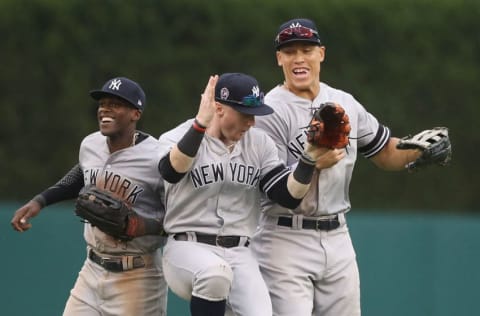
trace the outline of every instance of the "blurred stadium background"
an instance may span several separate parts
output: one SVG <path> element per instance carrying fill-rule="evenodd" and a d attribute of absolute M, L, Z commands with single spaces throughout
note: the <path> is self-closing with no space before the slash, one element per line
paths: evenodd
<path fill-rule="evenodd" d="M 478 82 L 480 65 L 480 2 L 472 0 L 345 0 L 341 1 L 227 0 L 208 1 L 180 0 L 169 2 L 150 0 L 0 0 L 0 31 L 2 38 L 0 53 L 0 105 L 2 112 L 0 128 L 0 221 L 1 228 L 0 245 L 6 259 L 2 265 L 2 315 L 59 315 L 85 256 L 82 228 L 69 203 L 49 207 L 34 222 L 34 228 L 26 234 L 16 234 L 8 224 L 15 210 L 38 192 L 53 184 L 77 162 L 79 144 L 83 137 L 96 129 L 95 104 L 87 92 L 114 76 L 127 76 L 141 83 L 147 94 L 147 107 L 139 127 L 155 137 L 194 114 L 203 88 L 210 74 L 234 71 L 247 72 L 257 77 L 266 92 L 280 82 L 282 77 L 274 59 L 273 38 L 280 23 L 293 17 L 308 17 L 315 20 L 327 49 L 326 60 L 322 67 L 322 80 L 335 87 L 350 92 L 399 137 L 435 126 L 449 126 L 454 152 L 452 165 L 446 168 L 431 168 L 415 174 L 381 172 L 364 159 L 359 158 L 351 187 L 352 210 L 349 221 L 361 271 L 363 314 L 368 316 L 399 315 L 472 315 L 477 308 L 479 273 L 480 210 L 478 197 L 480 166 L 475 163 L 480 142 L 477 119 L 480 115 Z M 172 294 L 169 306 L 169 315 L 187 315 L 187 305 Z"/>

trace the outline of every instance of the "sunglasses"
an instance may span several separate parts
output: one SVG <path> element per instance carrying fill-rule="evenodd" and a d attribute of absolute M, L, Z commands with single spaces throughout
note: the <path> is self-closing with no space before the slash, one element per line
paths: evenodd
<path fill-rule="evenodd" d="M 251 95 L 246 96 L 242 98 L 242 101 L 229 100 L 227 99 L 219 101 L 226 101 L 235 103 L 239 105 L 251 107 L 257 107 L 263 105 L 264 101 L 264 93 L 260 92 L 259 96 Z"/>
<path fill-rule="evenodd" d="M 310 39 L 314 38 L 320 42 L 318 32 L 312 29 L 306 27 L 300 26 L 296 27 L 293 27 L 287 28 L 280 32 L 276 37 L 275 42 L 279 45 L 280 45 L 284 42 L 293 39 Z"/>

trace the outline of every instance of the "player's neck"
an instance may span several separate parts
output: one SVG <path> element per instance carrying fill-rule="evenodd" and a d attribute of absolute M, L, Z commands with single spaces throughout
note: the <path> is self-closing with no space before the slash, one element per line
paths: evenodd
<path fill-rule="evenodd" d="M 317 83 L 312 86 L 304 87 L 298 87 L 294 85 L 284 82 L 283 87 L 287 90 L 299 97 L 312 101 L 317 97 L 320 92 L 320 85 L 321 84 Z"/>
<path fill-rule="evenodd" d="M 111 136 L 107 137 L 107 142 L 109 149 L 110 153 L 114 153 L 115 152 L 135 145 L 137 137 L 138 137 L 138 132 L 134 131 L 132 131 L 132 132 L 125 136 Z"/>
<path fill-rule="evenodd" d="M 238 141 L 231 140 L 225 137 L 219 124 L 219 120 L 214 118 L 212 121 L 211 125 L 207 128 L 206 133 L 207 134 L 211 137 L 218 138 L 221 142 L 225 143 L 224 144 L 230 152 L 232 152 L 234 147 L 237 142 Z"/>

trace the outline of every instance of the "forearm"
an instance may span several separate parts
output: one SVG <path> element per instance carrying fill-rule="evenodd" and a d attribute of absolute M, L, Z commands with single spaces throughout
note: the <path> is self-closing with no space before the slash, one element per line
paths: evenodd
<path fill-rule="evenodd" d="M 185 154 L 175 145 L 171 150 L 169 155 L 170 163 L 170 164 L 175 172 L 180 173 L 186 173 L 192 166 L 195 157 L 191 157 Z"/>
<path fill-rule="evenodd" d="M 199 124 L 196 119 L 195 119 L 192 125 L 179 142 L 172 149 L 170 153 L 170 163 L 176 172 L 183 173 L 187 172 L 191 167 L 199 148 L 204 136 L 205 131 L 205 127 Z"/>
<path fill-rule="evenodd" d="M 415 149 L 407 150 L 400 150 L 396 148 L 396 146 L 399 140 L 398 138 L 392 137 L 381 151 L 376 155 L 371 158 L 372 162 L 378 167 L 384 170 L 389 171 L 398 171 L 405 170 L 407 164 L 417 159 L 421 155 L 421 151 Z"/>
<path fill-rule="evenodd" d="M 299 161 L 293 173 L 290 174 L 287 181 L 287 187 L 288 191 L 293 198 L 299 199 L 303 198 L 307 192 L 309 188 L 312 177 L 315 167 L 315 162 L 305 156 L 302 156 Z"/>
<path fill-rule="evenodd" d="M 268 174 L 264 176 L 260 182 L 260 189 L 265 192 L 268 198 L 282 206 L 291 209 L 295 209 L 300 204 L 302 199 L 308 190 L 314 167 L 307 164 L 299 163 L 295 171 L 292 172 L 282 164 L 271 170 Z"/>
<path fill-rule="evenodd" d="M 288 192 L 289 192 L 292 197 L 298 199 L 302 199 L 305 195 L 310 187 L 310 183 L 306 184 L 299 182 L 294 178 L 293 174 L 290 174 L 288 178 L 287 185 Z"/>
<path fill-rule="evenodd" d="M 40 204 L 42 208 L 51 204 L 62 201 L 70 199 L 77 197 L 79 192 L 84 185 L 83 174 L 78 164 L 77 164 L 68 172 L 54 185 L 50 187 L 41 193 L 35 196 L 32 200 Z"/>

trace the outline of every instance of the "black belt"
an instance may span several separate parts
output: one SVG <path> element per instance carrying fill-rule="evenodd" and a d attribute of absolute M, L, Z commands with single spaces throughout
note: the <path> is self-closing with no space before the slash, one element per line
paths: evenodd
<path fill-rule="evenodd" d="M 106 270 L 113 272 L 121 272 L 143 267 L 145 267 L 145 262 L 141 256 L 134 256 L 112 257 L 114 258 L 108 257 L 102 257 L 98 255 L 92 250 L 90 248 L 88 256 L 92 261 L 101 266 Z"/>
<path fill-rule="evenodd" d="M 340 226 L 338 215 L 334 216 L 336 217 L 331 218 L 315 220 L 309 219 L 302 219 L 302 229 L 308 229 L 328 231 L 336 229 Z M 293 225 L 292 217 L 285 217 L 279 216 L 277 224 L 281 226 L 292 227 Z"/>
<path fill-rule="evenodd" d="M 249 239 L 242 245 L 240 236 L 223 236 L 204 234 L 195 233 L 197 242 L 203 243 L 211 245 L 218 246 L 226 248 L 230 248 L 239 246 L 243 246 L 248 247 L 249 243 Z M 176 233 L 173 238 L 178 241 L 189 241 L 187 233 Z"/>

